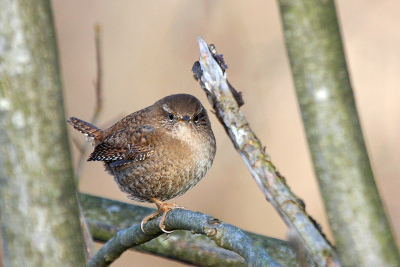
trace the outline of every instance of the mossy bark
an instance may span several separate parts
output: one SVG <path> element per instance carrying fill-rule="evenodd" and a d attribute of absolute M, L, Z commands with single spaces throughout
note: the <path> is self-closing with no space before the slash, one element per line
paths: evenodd
<path fill-rule="evenodd" d="M 0 0 L 0 206 L 2 238 L 3 262 L 5 266 L 85 266 L 82 232 L 80 226 L 76 193 L 68 143 L 55 37 L 51 12 L 50 2 L 45 0 L 34 1 L 12 0 Z"/>
<path fill-rule="evenodd" d="M 362 133 L 359 121 L 346 63 L 333 0 L 320 1 L 314 0 L 297 1 L 279 0 L 286 43 L 292 69 L 295 86 L 310 150 L 330 223 L 337 245 L 338 252 L 345 266 L 400 266 L 398 251 L 382 205 L 374 179 Z"/>
<path fill-rule="evenodd" d="M 160 236 L 148 242 L 138 246 L 134 246 L 131 248 L 143 252 L 150 253 L 164 257 L 177 260 L 198 266 L 246 266 L 244 259 L 234 252 L 218 247 L 215 242 L 203 235 L 193 235 L 195 226 L 203 216 L 209 216 L 203 214 L 191 212 L 195 219 L 183 216 L 176 210 L 172 210 L 167 217 L 167 224 L 173 222 L 183 225 L 191 224 L 193 227 L 192 232 L 188 231 L 175 230 L 166 240 L 165 236 Z M 81 194 L 80 198 L 82 205 L 83 212 L 88 223 L 90 231 L 94 238 L 99 241 L 105 242 L 116 236 L 119 231 L 129 228 L 136 224 L 139 225 L 142 219 L 147 215 L 155 211 L 154 209 L 129 204 L 85 194 Z M 306 258 L 302 265 L 297 262 L 296 253 L 288 242 L 248 232 L 243 232 L 249 237 L 259 246 L 265 250 L 275 261 L 284 266 L 314 266 L 310 258 Z M 237 244 L 245 245 L 242 243 L 238 243 L 239 236 L 232 238 Z M 245 250 L 250 250 L 252 246 L 248 246 Z M 157 229 L 158 224 L 152 220 Z M 201 227 L 206 227 L 205 223 Z"/>

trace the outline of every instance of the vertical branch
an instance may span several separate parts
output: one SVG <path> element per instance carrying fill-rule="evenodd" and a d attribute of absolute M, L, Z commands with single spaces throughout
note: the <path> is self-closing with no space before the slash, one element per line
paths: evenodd
<path fill-rule="evenodd" d="M 102 109 L 102 60 L 101 51 L 102 53 L 101 44 L 101 29 L 100 25 L 96 24 L 95 27 L 95 37 L 96 57 L 97 75 L 96 80 L 94 83 L 96 99 L 95 104 L 94 112 L 92 116 L 91 123 L 96 125 Z M 86 142 L 81 146 L 76 145 L 80 151 L 80 155 L 78 160 L 78 164 L 76 170 L 75 178 L 77 183 L 79 184 L 79 180 L 82 173 L 85 162 L 87 149 L 90 145 Z"/>
<path fill-rule="evenodd" d="M 96 98 L 94 112 L 90 123 L 96 124 L 101 113 L 102 105 L 102 75 L 101 36 L 101 28 L 99 24 L 95 24 L 95 39 L 96 57 L 97 75 L 96 79 L 94 83 L 95 90 L 95 94 Z M 80 206 L 80 216 L 81 224 L 83 231 L 85 243 L 85 247 L 86 259 L 91 259 L 95 252 L 95 248 L 93 240 L 89 230 L 89 228 L 83 214 Z M 86 152 L 89 145 L 86 141 L 81 147 L 77 141 L 75 143 L 79 150 L 80 155 L 78 161 L 77 169 L 75 175 L 75 180 L 78 185 L 80 178 L 83 168 L 83 167 L 86 162 Z"/>
<path fill-rule="evenodd" d="M 0 166 L 0 215 L 4 266 L 84 266 L 85 262 L 76 193 L 67 135 L 55 36 L 49 0 L 0 0 Z"/>
<path fill-rule="evenodd" d="M 338 251 L 345 266 L 400 266 L 400 261 L 398 253 L 373 176 L 358 117 L 347 68 L 333 0 L 322 1 L 312 0 L 299 1 L 279 0 L 286 43 L 292 69 L 296 90 L 309 145 L 329 220 L 337 245 Z"/>
<path fill-rule="evenodd" d="M 94 112 L 91 122 L 94 124 L 97 124 L 98 119 L 100 115 L 102 107 L 102 78 L 103 73 L 102 68 L 102 49 L 101 36 L 101 28 L 99 24 L 95 24 L 95 39 L 96 53 L 96 57 L 97 75 L 95 84 L 96 100 Z"/>

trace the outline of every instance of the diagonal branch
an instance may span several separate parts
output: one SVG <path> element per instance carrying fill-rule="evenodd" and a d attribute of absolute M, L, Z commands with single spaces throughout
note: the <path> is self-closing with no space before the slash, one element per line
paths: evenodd
<path fill-rule="evenodd" d="M 242 256 L 250 266 L 281 266 L 272 259 L 261 245 L 249 237 L 240 229 L 228 224 L 222 222 L 208 215 L 181 209 L 174 209 L 168 213 L 165 223 L 168 230 L 185 230 L 190 231 L 195 234 L 201 234 L 206 236 L 215 242 L 218 246 L 235 252 Z M 141 232 L 140 224 L 137 224 L 130 228 L 120 231 L 101 248 L 90 261 L 88 267 L 101 266 L 108 266 L 125 251 L 135 246 L 137 246 L 149 241 L 163 234 L 159 227 L 160 216 L 148 222 L 144 227 L 145 233 Z M 87 216 L 90 217 L 90 208 Z M 118 209 L 115 205 L 113 209 Z"/>
<path fill-rule="evenodd" d="M 222 57 L 211 53 L 207 44 L 200 36 L 198 42 L 200 50 L 200 61 L 196 62 L 193 68 L 195 74 L 195 78 L 199 80 L 201 86 L 206 93 L 215 111 L 217 117 L 227 132 L 238 152 L 241 156 L 250 171 L 256 182 L 268 200 L 278 212 L 289 227 L 296 230 L 300 238 L 310 254 L 314 262 L 318 266 L 339 266 L 340 262 L 335 252 L 330 244 L 320 230 L 316 223 L 305 211 L 304 203 L 292 193 L 285 180 L 277 171 L 267 154 L 263 151 L 263 147 L 261 143 L 252 131 L 239 108 L 237 100 L 233 96 L 232 91 L 226 78 L 226 74 L 218 62 Z M 214 46 L 212 50 L 216 52 Z M 218 59 L 217 62 L 214 57 Z"/>

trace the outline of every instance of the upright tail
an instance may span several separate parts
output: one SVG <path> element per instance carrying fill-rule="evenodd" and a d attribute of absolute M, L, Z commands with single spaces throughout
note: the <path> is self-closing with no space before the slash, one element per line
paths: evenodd
<path fill-rule="evenodd" d="M 89 123 L 74 117 L 70 117 L 67 121 L 76 129 L 87 136 L 92 138 L 99 142 L 102 137 L 102 130 L 93 125 Z"/>

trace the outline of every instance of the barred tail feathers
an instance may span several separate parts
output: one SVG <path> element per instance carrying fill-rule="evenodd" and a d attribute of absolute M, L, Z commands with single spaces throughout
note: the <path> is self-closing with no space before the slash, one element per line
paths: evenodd
<path fill-rule="evenodd" d="M 87 136 L 97 140 L 101 139 L 102 134 L 102 130 L 91 124 L 75 117 L 70 117 L 69 120 L 67 120 L 72 126 L 80 132 Z"/>

